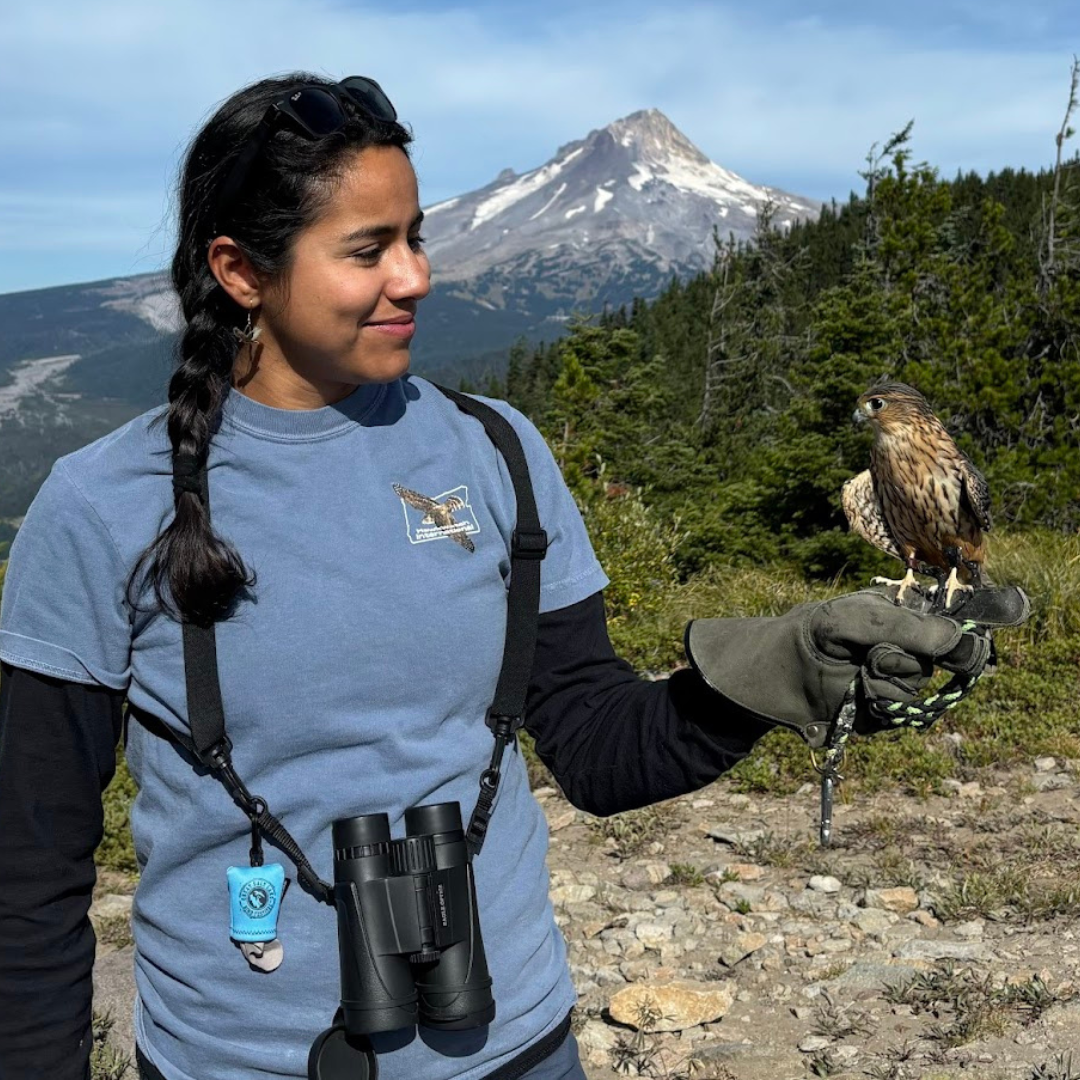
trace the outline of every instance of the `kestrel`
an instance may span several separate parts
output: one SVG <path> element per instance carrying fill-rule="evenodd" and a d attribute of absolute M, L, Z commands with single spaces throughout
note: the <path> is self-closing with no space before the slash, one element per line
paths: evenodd
<path fill-rule="evenodd" d="M 442 503 L 395 483 L 392 486 L 395 493 L 407 503 L 426 514 L 420 524 L 433 524 L 447 531 L 446 535 L 470 552 L 475 552 L 475 545 L 463 529 L 451 531 L 450 527 L 459 524 L 452 516 L 453 512 L 462 508 L 465 504 L 463 500 L 456 496 L 452 496 Z"/>
<path fill-rule="evenodd" d="M 986 554 L 983 532 L 991 529 L 990 496 L 987 481 L 958 447 L 918 391 L 903 383 L 885 383 L 871 388 L 859 398 L 854 420 L 871 423 L 874 433 L 870 468 L 844 484 L 841 499 L 850 527 L 868 542 L 905 562 L 907 573 L 900 582 L 876 577 L 874 583 L 899 585 L 896 601 L 900 603 L 906 590 L 915 584 L 916 569 L 945 580 L 945 608 L 950 608 L 955 592 L 985 585 L 982 569 Z"/>

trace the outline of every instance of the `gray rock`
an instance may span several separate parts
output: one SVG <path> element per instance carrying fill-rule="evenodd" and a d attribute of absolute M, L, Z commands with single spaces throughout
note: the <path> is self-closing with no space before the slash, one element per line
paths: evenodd
<path fill-rule="evenodd" d="M 862 931 L 870 936 L 877 937 L 881 935 L 897 922 L 899 918 L 895 913 L 876 908 L 860 909 L 851 921 Z"/>
<path fill-rule="evenodd" d="M 817 1035 L 811 1035 L 802 1039 L 798 1044 L 798 1048 L 801 1052 L 808 1053 L 816 1053 L 829 1047 L 833 1040 L 827 1036 Z"/>
<path fill-rule="evenodd" d="M 893 955 L 900 959 L 929 961 L 948 959 L 972 962 L 991 962 L 997 958 L 992 949 L 985 945 L 971 942 L 940 941 L 919 939 L 903 943 L 893 951 Z"/>
<path fill-rule="evenodd" d="M 105 919 L 123 917 L 131 918 L 133 903 L 133 896 L 121 894 L 106 894 L 94 902 L 90 909 L 89 914 L 92 919 Z"/>
<path fill-rule="evenodd" d="M 834 894 L 839 892 L 843 886 L 840 880 L 832 876 L 824 875 L 814 875 L 809 878 L 808 888 L 815 891 L 827 894 Z"/>
<path fill-rule="evenodd" d="M 655 922 L 642 922 L 636 926 L 635 933 L 639 941 L 647 948 L 657 949 L 673 940 L 673 926 Z"/>
<path fill-rule="evenodd" d="M 984 934 L 985 924 L 983 920 L 972 920 L 953 927 L 953 932 L 959 937 L 970 940 L 977 938 L 982 938 Z"/>
<path fill-rule="evenodd" d="M 1041 773 L 1054 772 L 1057 768 L 1057 763 L 1056 758 L 1049 756 L 1036 758 L 1033 763 L 1035 770 Z"/>

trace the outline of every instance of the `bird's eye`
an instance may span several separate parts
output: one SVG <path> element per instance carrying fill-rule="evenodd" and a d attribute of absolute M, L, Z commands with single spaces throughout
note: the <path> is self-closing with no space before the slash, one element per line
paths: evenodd
<path fill-rule="evenodd" d="M 871 410 L 875 412 L 882 410 L 885 406 L 885 401 L 880 398 L 871 398 L 868 403 Z"/>

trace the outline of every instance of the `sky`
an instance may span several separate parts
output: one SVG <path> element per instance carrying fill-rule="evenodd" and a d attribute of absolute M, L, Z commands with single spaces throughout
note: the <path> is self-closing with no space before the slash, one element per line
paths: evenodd
<path fill-rule="evenodd" d="M 142 0 L 0 0 L 0 293 L 139 274 L 164 268 L 171 258 L 173 184 L 187 144 L 218 104 L 239 88 L 264 76 L 304 69 L 335 78 L 362 73 L 378 79 L 415 135 L 414 156 L 424 206 L 484 186 L 507 166 L 523 173 L 545 162 L 562 146 L 641 108 L 660 108 L 709 158 L 749 180 L 826 201 L 863 188 L 859 173 L 869 149 L 914 119 L 912 155 L 952 177 L 958 171 L 1049 167 L 1067 101 L 1070 65 L 1080 49 L 1080 5 L 1073 0 L 976 0 L 696 2 L 661 0 L 433 3 L 408 0 L 374 4 L 352 0 L 190 0 L 158 5 Z"/>

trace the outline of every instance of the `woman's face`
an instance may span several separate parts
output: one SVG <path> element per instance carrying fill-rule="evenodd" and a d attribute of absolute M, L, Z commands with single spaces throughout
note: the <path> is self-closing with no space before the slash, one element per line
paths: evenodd
<path fill-rule="evenodd" d="M 261 329 L 258 361 L 249 381 L 244 378 L 246 347 L 238 354 L 239 385 L 252 396 L 276 405 L 302 407 L 338 401 L 362 383 L 392 381 L 407 371 L 418 303 L 430 290 L 430 268 L 419 233 L 421 217 L 415 173 L 405 153 L 396 147 L 370 147 L 356 154 L 319 218 L 296 237 L 291 267 L 282 286 L 263 291 L 255 324 Z"/>

